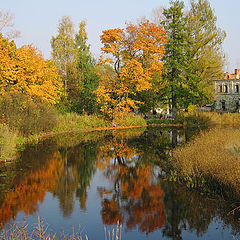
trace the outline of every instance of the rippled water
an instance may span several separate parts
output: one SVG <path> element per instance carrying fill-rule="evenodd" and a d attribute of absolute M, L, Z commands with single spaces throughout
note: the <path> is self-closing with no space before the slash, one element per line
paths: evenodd
<path fill-rule="evenodd" d="M 173 148 L 178 144 L 183 144 L 190 139 L 198 130 L 190 131 L 154 128 L 134 129 L 127 131 L 119 131 L 64 135 L 49 139 L 34 146 L 27 146 L 25 150 L 19 153 L 18 159 L 13 163 L 4 164 L 0 168 L 0 223 L 3 228 L 7 228 L 9 223 L 26 220 L 30 227 L 36 223 L 39 215 L 49 225 L 49 229 L 59 234 L 62 228 L 67 232 L 72 232 L 72 225 L 77 229 L 80 224 L 80 229 L 83 235 L 87 233 L 88 239 L 109 239 L 108 234 L 114 230 L 121 239 L 231 239 L 238 234 L 240 227 L 238 219 L 232 215 L 228 215 L 227 202 L 211 199 L 181 185 L 168 181 L 166 177 L 169 166 L 168 160 Z"/>

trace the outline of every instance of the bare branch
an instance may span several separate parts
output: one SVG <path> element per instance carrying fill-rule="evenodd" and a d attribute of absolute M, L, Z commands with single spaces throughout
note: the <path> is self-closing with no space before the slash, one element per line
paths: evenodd
<path fill-rule="evenodd" d="M 12 28 L 14 25 L 13 21 L 14 19 L 14 15 L 8 12 L 6 12 L 0 11 L 0 33 L 2 33 L 4 37 L 7 37 L 8 39 L 12 39 L 20 36 L 20 31 L 12 29 Z"/>

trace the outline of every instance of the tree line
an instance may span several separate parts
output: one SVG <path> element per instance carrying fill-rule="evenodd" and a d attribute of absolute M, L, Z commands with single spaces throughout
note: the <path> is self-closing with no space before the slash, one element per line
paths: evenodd
<path fill-rule="evenodd" d="M 222 78 L 225 59 L 222 50 L 222 45 L 226 35 L 224 31 L 217 27 L 217 18 L 208 0 L 191 0 L 189 10 L 185 8 L 183 1 L 177 0 L 170 0 L 169 7 L 156 9 L 153 14 L 154 20 L 143 19 L 135 23 L 127 23 L 125 27 L 105 30 L 100 37 L 102 44 L 100 60 L 96 60 L 91 53 L 86 30 L 86 21 L 81 21 L 76 32 L 70 17 L 65 15 L 59 22 L 57 35 L 51 38 L 52 55 L 51 60 L 45 60 L 39 51 L 32 46 L 25 46 L 18 48 L 8 35 L 4 33 L 4 19 L 13 20 L 6 14 L 0 14 L 0 29 L 2 33 L 0 37 L 0 91 L 1 97 L 10 92 L 20 92 L 32 98 L 38 97 L 56 106 L 62 112 L 76 112 L 80 114 L 88 114 L 101 113 L 113 122 L 117 115 L 127 111 L 136 111 L 145 114 L 158 108 L 169 106 L 174 116 L 181 109 L 187 110 L 190 105 L 201 105 L 210 101 L 213 96 L 213 79 Z"/>

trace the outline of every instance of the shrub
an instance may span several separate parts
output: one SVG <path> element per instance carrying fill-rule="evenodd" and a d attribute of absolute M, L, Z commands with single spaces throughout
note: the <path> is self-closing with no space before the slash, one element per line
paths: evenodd
<path fill-rule="evenodd" d="M 0 99 L 0 114 L 2 122 L 8 125 L 11 130 L 16 131 L 24 135 L 36 134 L 37 133 L 49 131 L 56 125 L 56 113 L 53 107 L 49 104 L 39 99 L 30 100 L 27 96 L 17 93 L 9 94 L 5 96 Z"/>

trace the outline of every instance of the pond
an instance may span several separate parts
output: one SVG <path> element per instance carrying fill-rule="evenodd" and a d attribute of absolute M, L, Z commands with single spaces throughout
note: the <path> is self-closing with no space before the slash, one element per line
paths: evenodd
<path fill-rule="evenodd" d="M 199 129 L 184 130 L 180 129 L 166 129 L 156 127 L 144 129 L 138 128 L 129 130 L 96 132 L 62 135 L 40 142 L 36 145 L 28 145 L 23 151 L 19 152 L 17 160 L 13 163 L 1 164 L 0 169 L 0 228 L 8 229 L 9 224 L 25 221 L 31 229 L 37 223 L 39 215 L 49 227 L 49 231 L 53 231 L 59 235 L 62 230 L 66 233 L 71 233 L 73 225 L 77 230 L 80 225 L 80 231 L 83 236 L 87 235 L 88 239 L 112 239 L 113 231 L 115 231 L 114 239 L 231 239 L 239 237 L 240 225 L 237 218 L 228 213 L 228 204 L 220 198 L 216 199 L 203 195 L 195 190 L 191 190 L 182 185 L 167 180 L 168 160 L 177 144 L 183 144 L 197 134 Z"/>

